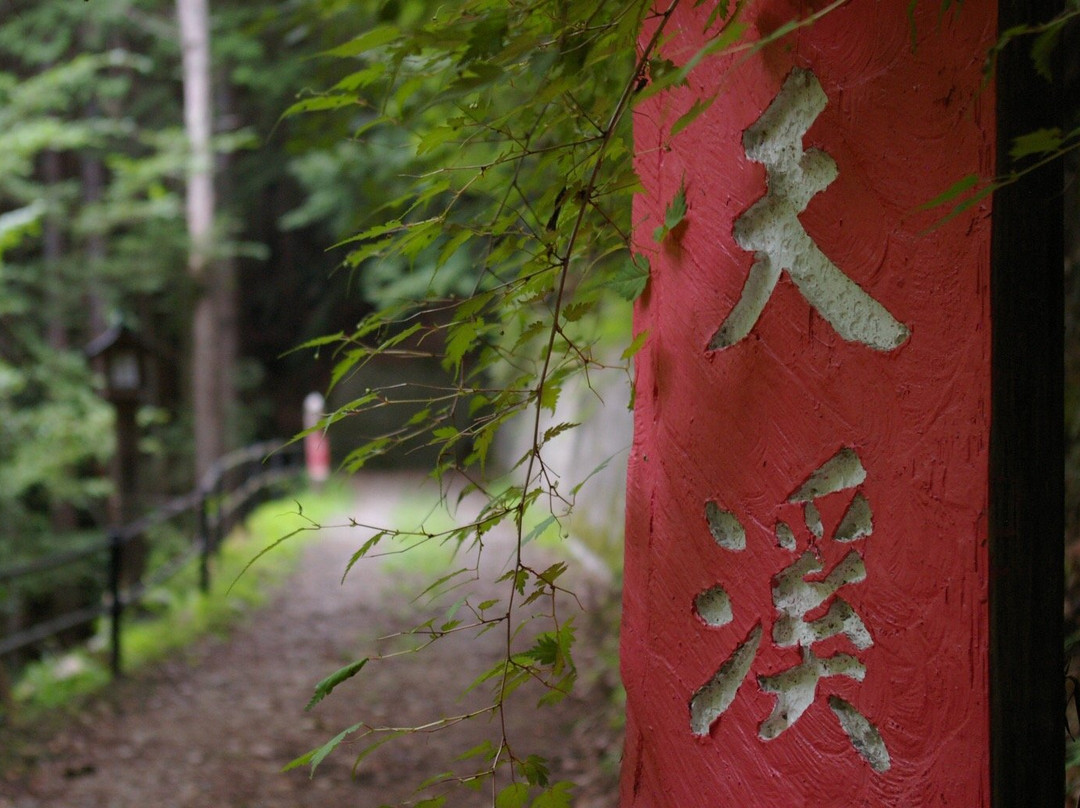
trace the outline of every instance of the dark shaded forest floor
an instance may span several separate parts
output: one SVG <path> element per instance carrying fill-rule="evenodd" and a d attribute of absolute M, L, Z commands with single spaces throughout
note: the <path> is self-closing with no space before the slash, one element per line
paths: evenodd
<path fill-rule="evenodd" d="M 414 788 L 427 778 L 450 770 L 467 775 L 477 763 L 455 759 L 488 738 L 498 743 L 502 723 L 485 715 L 442 731 L 404 734 L 364 759 L 354 774 L 353 765 L 364 745 L 349 738 L 322 763 L 312 779 L 307 768 L 281 773 L 282 766 L 357 722 L 382 727 L 422 726 L 442 717 L 477 710 L 491 698 L 485 685 L 462 697 L 471 682 L 504 653 L 505 633 L 495 629 L 478 638 L 471 631 L 452 635 L 416 653 L 371 663 L 309 712 L 304 709 L 316 682 L 357 658 L 407 648 L 406 639 L 377 640 L 443 612 L 449 602 L 468 595 L 472 601 L 506 596 L 505 586 L 475 580 L 435 605 L 415 598 L 432 571 L 411 568 L 406 556 L 359 564 L 342 584 L 341 576 L 351 554 L 371 533 L 362 529 L 339 527 L 313 533 L 298 570 L 270 605 L 249 616 L 228 638 L 207 638 L 166 662 L 122 680 L 69 716 L 57 717 L 14 735 L 10 728 L 0 732 L 10 765 L 0 775 L 0 808 L 144 808 L 290 808 L 324 806 L 375 806 L 419 799 Z M 535 754 L 548 758 L 552 781 L 574 780 L 573 806 L 603 808 L 616 805 L 616 770 L 621 738 L 612 725 L 611 670 L 601 671 L 588 658 L 610 641 L 597 620 L 568 599 L 559 617 L 574 615 L 579 628 L 578 661 L 583 676 L 572 696 L 555 706 L 536 709 L 539 690 L 522 688 L 508 707 L 505 729 L 516 757 Z M 384 525 L 403 486 L 420 486 L 420 479 L 399 476 L 368 476 L 358 480 L 355 509 L 346 515 L 363 523 Z M 492 805 L 491 782 L 478 792 L 454 787 L 447 806 Z M 510 552 L 510 537 L 494 537 L 484 553 L 483 565 L 501 564 Z M 583 602 L 600 602 L 608 595 L 580 577 L 574 585 Z"/>

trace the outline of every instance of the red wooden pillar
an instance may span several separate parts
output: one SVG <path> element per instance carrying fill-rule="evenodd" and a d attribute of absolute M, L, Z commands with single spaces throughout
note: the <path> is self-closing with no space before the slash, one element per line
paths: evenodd
<path fill-rule="evenodd" d="M 649 258 L 653 274 L 637 311 L 636 331 L 650 334 L 637 362 L 635 441 L 630 462 L 622 659 L 629 717 L 622 790 L 622 808 L 693 807 L 989 806 L 991 802 L 990 549 L 992 199 L 986 199 L 943 224 L 921 206 L 964 175 L 994 176 L 998 166 L 995 85 L 983 83 L 982 66 L 998 25 L 994 3 L 970 3 L 942 14 L 938 3 L 919 3 L 912 20 L 906 1 L 855 0 L 759 52 L 705 59 L 683 87 L 645 102 L 636 115 L 637 170 L 645 188 L 635 212 L 638 251 Z M 706 42 L 709 6 L 685 3 L 670 22 L 663 56 L 683 64 Z M 797 12 L 792 3 L 763 1 L 743 12 L 750 40 L 772 32 Z M 684 188 L 686 223 L 668 234 L 656 229 Z M 716 96 L 705 113 L 673 136 L 671 127 L 694 103 Z"/>

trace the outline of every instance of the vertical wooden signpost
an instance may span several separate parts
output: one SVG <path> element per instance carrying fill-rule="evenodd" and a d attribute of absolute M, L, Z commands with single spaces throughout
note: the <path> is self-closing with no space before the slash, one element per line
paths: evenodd
<path fill-rule="evenodd" d="M 1001 773 L 1000 725 L 991 706 L 1004 686 L 991 663 L 993 581 L 1019 572 L 995 566 L 994 541 L 1001 541 L 992 498 L 1001 487 L 991 440 L 998 381 L 991 307 L 995 203 L 989 196 L 948 221 L 923 205 L 964 175 L 995 176 L 1000 158 L 994 85 L 984 83 L 983 60 L 999 29 L 995 3 L 972 3 L 944 14 L 937 3 L 920 3 L 909 19 L 907 2 L 854 1 L 763 49 L 703 61 L 684 86 L 643 103 L 636 118 L 637 169 L 645 188 L 635 212 L 638 251 L 650 259 L 652 279 L 639 305 L 635 330 L 649 335 L 637 362 L 635 442 L 630 462 L 622 659 L 629 717 L 622 787 L 622 808 L 689 807 L 991 806 L 1008 804 L 995 792 Z M 664 55 L 679 65 L 692 57 L 707 39 L 710 8 L 686 3 L 669 22 Z M 765 2 L 743 11 L 747 40 L 767 35 L 796 15 L 792 4 Z M 686 215 L 674 231 L 660 226 L 670 206 L 685 201 Z M 672 127 L 694 104 L 710 106 L 689 127 Z"/>

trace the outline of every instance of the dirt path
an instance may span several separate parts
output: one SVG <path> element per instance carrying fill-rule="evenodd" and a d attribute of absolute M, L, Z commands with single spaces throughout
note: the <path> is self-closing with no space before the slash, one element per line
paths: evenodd
<path fill-rule="evenodd" d="M 459 696 L 475 676 L 500 658 L 502 632 L 443 640 L 419 653 L 369 665 L 309 713 L 303 710 L 316 682 L 354 659 L 401 648 L 402 642 L 375 642 L 390 629 L 402 630 L 430 616 L 413 599 L 412 580 L 421 580 L 403 562 L 359 565 L 343 584 L 339 583 L 347 559 L 369 534 L 345 528 L 321 532 L 283 593 L 225 640 L 207 640 L 174 659 L 116 685 L 61 730 L 25 745 L 36 759 L 31 766 L 0 780 L 0 808 L 291 808 L 323 806 L 378 806 L 412 798 L 413 788 L 428 776 L 467 765 L 453 759 L 486 738 L 498 739 L 499 723 L 484 717 L 443 732 L 414 734 L 394 740 L 366 759 L 354 778 L 351 769 L 360 746 L 347 742 L 309 779 L 307 769 L 280 774 L 283 765 L 360 720 L 376 726 L 413 726 L 481 707 L 487 694 L 480 688 L 463 702 Z M 535 709 L 535 692 L 517 700 L 510 714 L 509 736 L 516 755 L 538 754 L 549 759 L 552 781 L 571 779 L 579 783 L 573 805 L 587 808 L 615 806 L 611 757 L 618 738 L 607 726 L 604 688 L 578 685 L 577 694 L 553 708 Z M 416 478 L 384 477 L 365 478 L 350 516 L 364 523 L 385 524 L 402 485 L 418 485 Z M 491 805 L 490 787 L 479 794 L 457 788 L 450 795 L 448 806 Z M 472 585 L 471 598 L 503 597 L 506 592 Z"/>

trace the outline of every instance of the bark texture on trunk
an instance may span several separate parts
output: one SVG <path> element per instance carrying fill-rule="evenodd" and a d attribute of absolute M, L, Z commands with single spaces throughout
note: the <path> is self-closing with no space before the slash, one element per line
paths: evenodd
<path fill-rule="evenodd" d="M 220 336 L 213 291 L 216 281 L 213 258 L 213 227 L 215 203 L 211 134 L 212 114 L 208 0 L 176 0 L 181 39 L 184 93 L 184 117 L 190 150 L 186 207 L 187 225 L 190 240 L 188 270 L 197 287 L 190 362 L 191 366 L 195 469 L 200 478 L 223 450 L 224 441 L 219 378 L 221 373 Z"/>

